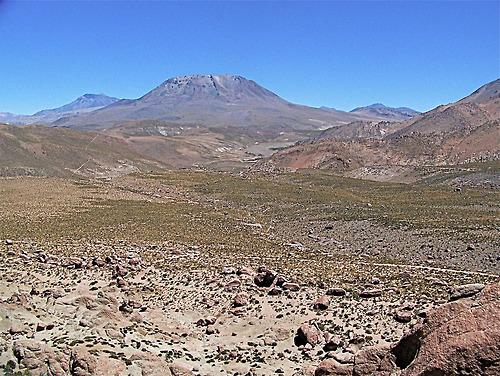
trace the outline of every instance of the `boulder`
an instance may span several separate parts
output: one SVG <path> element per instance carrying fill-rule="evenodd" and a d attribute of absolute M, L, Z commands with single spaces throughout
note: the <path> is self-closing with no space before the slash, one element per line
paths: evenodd
<path fill-rule="evenodd" d="M 480 292 L 485 286 L 484 284 L 477 283 L 475 284 L 466 284 L 455 287 L 450 297 L 451 302 L 452 301 L 467 297 L 470 297 Z"/>
<path fill-rule="evenodd" d="M 247 293 L 241 292 L 243 293 L 239 293 L 234 297 L 233 302 L 233 307 L 242 307 L 247 305 L 249 301 L 249 297 Z"/>
<path fill-rule="evenodd" d="M 309 344 L 314 347 L 319 343 L 321 334 L 319 330 L 315 327 L 309 324 L 305 323 L 300 326 L 297 332 L 295 339 L 295 344 L 298 346 Z"/>
<path fill-rule="evenodd" d="M 62 352 L 56 352 L 48 346 L 40 342 L 33 340 L 20 340 L 13 343 L 13 352 L 20 365 L 28 370 L 29 374 L 34 376 L 45 375 L 67 375 L 69 372 L 69 360 L 66 354 Z"/>
<path fill-rule="evenodd" d="M 500 283 L 495 283 L 484 288 L 481 293 L 473 298 L 463 299 L 445 304 L 436 309 L 429 311 L 425 321 L 417 326 L 400 340 L 391 350 L 395 357 L 397 365 L 403 369 L 401 376 L 434 375 L 500 375 Z"/>
<path fill-rule="evenodd" d="M 299 285 L 295 283 L 285 282 L 284 284 L 283 282 L 282 288 L 283 290 L 294 291 L 296 291 L 295 292 L 300 290 L 300 286 Z"/>
<path fill-rule="evenodd" d="M 248 267 L 242 267 L 237 271 L 237 275 L 247 275 L 251 276 L 255 274 L 254 270 Z"/>
<path fill-rule="evenodd" d="M 171 376 L 172 374 L 168 365 L 164 359 L 155 356 L 151 354 L 135 354 L 131 356 L 130 360 L 135 364 L 139 366 L 141 371 L 140 376 Z"/>
<path fill-rule="evenodd" d="M 213 316 L 207 316 L 209 317 L 201 318 L 196 322 L 197 327 L 198 326 L 207 326 L 215 324 L 215 323 L 217 320 L 217 318 Z"/>
<path fill-rule="evenodd" d="M 378 297 L 382 295 L 382 291 L 381 289 L 377 289 L 373 288 L 375 289 L 367 289 L 360 292 L 359 295 L 362 298 L 369 298 Z"/>
<path fill-rule="evenodd" d="M 119 264 L 117 264 L 114 271 L 114 277 L 123 277 L 127 275 L 128 274 L 128 270 L 123 266 Z"/>
<path fill-rule="evenodd" d="M 268 292 L 268 295 L 275 296 L 280 295 L 282 293 L 282 289 L 278 287 L 271 287 Z"/>
<path fill-rule="evenodd" d="M 265 270 L 267 271 L 260 272 L 255 275 L 254 279 L 254 283 L 259 287 L 271 287 L 276 276 L 274 272 L 270 270 Z"/>
<path fill-rule="evenodd" d="M 394 313 L 394 318 L 397 322 L 404 323 L 409 323 L 412 319 L 412 312 L 407 310 L 399 310 Z"/>
<path fill-rule="evenodd" d="M 313 309 L 320 310 L 327 310 L 330 304 L 330 298 L 327 296 L 322 296 L 318 298 L 313 305 Z"/>
<path fill-rule="evenodd" d="M 345 375 L 346 376 L 352 376 L 353 369 L 352 365 L 348 365 L 342 364 L 338 362 L 334 359 L 326 359 L 321 362 L 318 366 L 315 371 L 314 376 L 326 376 L 330 375 L 341 376 Z"/>
<path fill-rule="evenodd" d="M 391 376 L 395 367 L 395 361 L 394 356 L 390 351 L 390 345 L 380 345 L 374 346 L 366 347 L 356 353 L 354 360 L 354 367 L 352 375 L 355 376 Z"/>
<path fill-rule="evenodd" d="M 169 366 L 171 374 L 174 376 L 190 376 L 194 375 L 193 373 L 188 366 L 178 363 L 174 363 Z"/>
<path fill-rule="evenodd" d="M 28 330 L 27 326 L 23 324 L 16 323 L 12 323 L 11 327 L 10 327 L 9 332 L 12 336 L 13 335 L 25 334 Z"/>
<path fill-rule="evenodd" d="M 336 288 L 331 288 L 326 291 L 326 295 L 333 296 L 345 296 L 346 294 L 346 290 L 342 288 L 338 287 L 334 287 Z"/>
<path fill-rule="evenodd" d="M 70 363 L 70 367 L 71 375 L 76 376 L 91 376 L 96 373 L 97 365 L 96 359 L 86 349 L 82 347 L 78 347 L 71 350 Z"/>

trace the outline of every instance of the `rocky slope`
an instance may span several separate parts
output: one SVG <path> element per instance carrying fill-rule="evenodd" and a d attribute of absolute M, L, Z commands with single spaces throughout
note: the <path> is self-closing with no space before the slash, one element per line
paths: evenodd
<path fill-rule="evenodd" d="M 309 141 L 301 143 L 276 153 L 264 165 L 266 169 L 275 166 L 286 168 L 321 168 L 332 169 L 342 173 L 355 171 L 361 168 L 375 168 L 397 166 L 407 166 L 414 168 L 428 165 L 435 166 L 452 165 L 475 162 L 494 161 L 500 157 L 500 119 L 499 115 L 500 101 L 500 81 L 498 80 L 484 86 L 470 96 L 450 105 L 442 106 L 401 123 L 373 122 L 358 122 L 327 130 Z"/>
<path fill-rule="evenodd" d="M 338 285 L 312 287 L 307 280 L 292 280 L 283 274 L 265 267 L 254 269 L 243 264 L 239 267 L 227 266 L 217 271 L 164 268 L 161 263 L 173 265 L 196 256 L 196 250 L 173 244 L 153 247 L 122 244 L 74 244 L 54 254 L 47 246 L 13 244 L 8 241 L 0 260 L 0 362 L 7 371 L 27 371 L 34 376 L 49 374 L 81 376 L 100 375 L 213 375 L 221 373 L 239 375 L 354 375 L 361 376 L 420 375 L 433 371 L 444 375 L 459 374 L 466 370 L 477 374 L 494 375 L 500 363 L 498 285 L 489 287 L 475 300 L 462 299 L 476 294 L 485 287 L 479 283 L 448 287 L 446 272 L 428 280 L 420 273 L 405 271 L 395 275 L 381 271 L 364 285 L 351 290 Z M 413 286 L 418 282 L 428 286 L 425 294 L 415 292 Z M 442 305 L 449 298 L 458 301 Z"/>
<path fill-rule="evenodd" d="M 386 374 L 424 370 L 426 365 L 452 372 L 454 363 L 494 370 L 498 306 L 489 284 L 497 281 L 500 268 L 495 215 L 498 210 L 498 191 L 473 189 L 457 192 L 448 188 L 375 183 L 336 177 L 316 171 L 272 178 L 191 171 L 172 171 L 163 173 L 136 174 L 108 179 L 26 178 L 0 179 L 0 366 L 6 374 L 57 375 L 245 375 L 249 376 L 334 374 L 361 375 Z M 440 356 L 428 361 L 433 347 Z"/>

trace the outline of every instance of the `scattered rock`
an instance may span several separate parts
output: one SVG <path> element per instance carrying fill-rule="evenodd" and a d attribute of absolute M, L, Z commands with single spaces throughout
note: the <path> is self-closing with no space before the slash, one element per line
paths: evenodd
<path fill-rule="evenodd" d="M 369 298 L 378 297 L 382 295 L 382 290 L 378 289 L 367 289 L 360 292 L 359 295 L 362 298 Z"/>
<path fill-rule="evenodd" d="M 450 297 L 451 302 L 452 301 L 457 300 L 463 298 L 470 297 L 480 292 L 486 286 L 483 284 L 478 283 L 476 284 L 468 284 L 457 286 L 452 293 Z"/>
<path fill-rule="evenodd" d="M 336 288 L 331 288 L 326 291 L 326 295 L 333 296 L 345 296 L 346 294 L 347 293 L 345 289 L 338 287 L 334 287 Z"/>
<path fill-rule="evenodd" d="M 306 323 L 301 325 L 297 331 L 295 339 L 295 344 L 298 346 L 309 344 L 314 347 L 319 343 L 320 339 L 320 333 L 318 329 L 312 325 Z"/>
<path fill-rule="evenodd" d="M 242 307 L 247 305 L 249 301 L 249 297 L 247 293 L 246 293 L 243 292 L 236 295 L 233 300 L 233 307 Z"/>
<path fill-rule="evenodd" d="M 327 310 L 330 304 L 330 300 L 328 296 L 322 296 L 318 298 L 313 305 L 313 309 L 320 310 Z"/>

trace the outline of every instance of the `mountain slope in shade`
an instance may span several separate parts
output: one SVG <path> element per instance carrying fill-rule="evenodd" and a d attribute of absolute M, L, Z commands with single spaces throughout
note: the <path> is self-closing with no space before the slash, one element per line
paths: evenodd
<path fill-rule="evenodd" d="M 369 117 L 380 118 L 378 119 L 387 120 L 400 121 L 409 119 L 419 114 L 419 112 L 409 108 L 405 107 L 400 107 L 396 108 L 388 107 L 380 103 L 376 103 L 365 107 L 359 107 L 352 110 L 349 112 Z"/>
<path fill-rule="evenodd" d="M 72 118 L 59 120 L 56 124 L 72 127 L 88 129 L 97 128 L 108 128 L 124 121 L 137 120 L 160 120 L 184 124 L 195 124 L 206 127 L 223 127 L 227 126 L 284 129 L 320 129 L 353 121 L 371 119 L 370 117 L 333 110 L 332 111 L 293 104 L 285 100 L 254 82 L 243 77 L 231 75 L 193 75 L 169 79 L 140 98 L 133 100 L 123 100 L 99 110 Z"/>

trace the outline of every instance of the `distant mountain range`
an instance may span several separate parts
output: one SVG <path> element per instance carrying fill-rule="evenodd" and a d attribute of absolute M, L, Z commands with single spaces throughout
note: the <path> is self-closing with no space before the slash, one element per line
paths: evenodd
<path fill-rule="evenodd" d="M 350 112 L 346 112 L 328 108 L 315 108 L 291 103 L 252 81 L 240 76 L 230 75 L 191 75 L 171 78 L 138 99 L 125 99 L 121 100 L 103 95 L 85 94 L 74 101 L 58 108 L 39 111 L 33 115 L 18 115 L 7 113 L 0 113 L 0 121 L 15 124 L 50 124 L 80 129 L 103 129 L 113 127 L 125 121 L 160 120 L 178 124 L 186 124 L 210 127 L 222 127 L 226 126 L 308 130 L 323 129 L 360 120 L 397 120 L 406 119 L 417 112 L 405 108 L 393 109 L 380 105 L 361 107 Z"/>
<path fill-rule="evenodd" d="M 103 94 L 85 94 L 70 103 L 57 108 L 44 110 L 37 112 L 32 116 L 45 116 L 53 114 L 62 114 L 77 113 L 83 110 L 87 111 L 91 111 L 110 105 L 120 100 L 118 98 L 110 97 Z"/>
<path fill-rule="evenodd" d="M 0 122 L 14 124 L 49 124 L 63 117 L 74 116 L 84 113 L 94 111 L 119 101 L 119 98 L 110 97 L 103 94 L 84 94 L 72 102 L 57 108 L 43 110 L 39 111 L 32 115 L 20 115 L 4 112 L 0 114 Z"/>
<path fill-rule="evenodd" d="M 168 166 L 174 168 L 198 167 L 220 169 L 240 168 L 255 162 L 259 168 L 321 168 L 364 179 L 366 169 L 386 169 L 392 166 L 414 169 L 420 166 L 440 166 L 496 160 L 500 159 L 500 80 L 493 81 L 457 102 L 441 106 L 422 114 L 407 108 L 392 108 L 379 104 L 362 107 L 346 112 L 328 108 L 314 108 L 291 103 L 252 81 L 239 76 L 195 75 L 171 78 L 138 99 L 120 99 L 99 95 L 87 94 L 66 105 L 27 116 L 0 113 L 0 123 L 42 124 L 46 126 L 19 127 L 5 126 L 0 129 L 0 156 L 2 161 L 0 175 L 26 171 L 31 174 L 62 174 L 71 171 L 88 174 L 128 171 L 134 166 Z M 90 161 L 79 169 L 86 157 Z"/>
<path fill-rule="evenodd" d="M 178 124 L 186 124 L 207 127 L 222 127 L 227 126 L 269 129 L 323 129 L 357 120 L 368 119 L 372 117 L 334 110 L 330 111 L 291 103 L 252 81 L 240 76 L 230 75 L 192 75 L 170 78 L 140 98 L 133 100 L 123 100 L 91 113 L 61 119 L 55 124 L 81 129 L 97 129 L 108 128 L 125 121 L 148 120 L 160 120 Z"/>
<path fill-rule="evenodd" d="M 359 107 L 352 110 L 349 112 L 370 117 L 377 117 L 386 120 L 393 120 L 397 121 L 406 120 L 411 118 L 419 114 L 419 112 L 409 108 L 405 107 L 400 107 L 396 108 L 388 107 L 380 103 L 376 103 L 365 107 Z"/>

